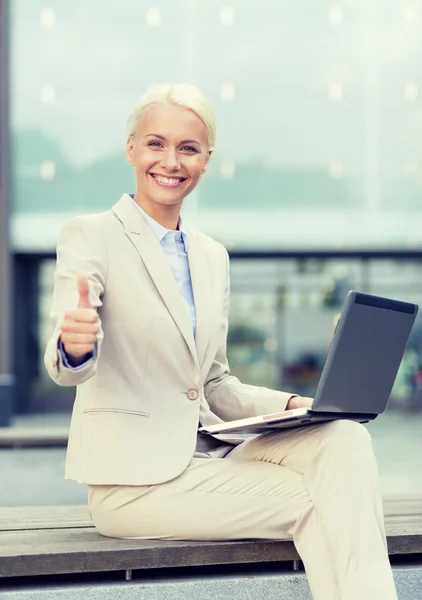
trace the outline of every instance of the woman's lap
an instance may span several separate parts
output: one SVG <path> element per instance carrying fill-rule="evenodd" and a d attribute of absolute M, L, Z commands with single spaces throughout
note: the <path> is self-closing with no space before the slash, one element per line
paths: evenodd
<path fill-rule="evenodd" d="M 95 525 L 102 534 L 114 537 L 125 537 L 199 540 L 285 537 L 289 535 L 299 513 L 309 502 L 302 476 L 283 467 L 245 460 L 225 459 L 208 459 L 194 458 L 188 468 L 176 479 L 155 486 L 89 486 L 90 507 Z M 267 528 L 275 520 L 285 527 L 277 533 Z"/>
<path fill-rule="evenodd" d="M 193 458 L 188 468 L 178 477 L 162 484 L 150 486 L 89 486 L 89 503 L 94 523 L 101 533 L 112 537 L 158 539 L 178 539 L 201 540 L 256 538 L 268 538 L 272 539 L 292 537 L 296 521 L 312 505 L 303 473 L 306 465 L 322 441 L 335 439 L 338 446 L 340 440 L 347 444 L 347 437 L 359 440 L 361 426 L 342 424 L 329 424 L 266 435 L 241 444 L 226 457 L 217 459 Z"/>

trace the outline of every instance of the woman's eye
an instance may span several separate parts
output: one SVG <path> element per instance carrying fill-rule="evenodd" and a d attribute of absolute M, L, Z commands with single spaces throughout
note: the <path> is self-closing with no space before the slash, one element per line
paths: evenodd
<path fill-rule="evenodd" d="M 150 141 L 148 144 L 148 146 L 155 147 L 161 147 L 161 143 L 157 141 Z"/>
<path fill-rule="evenodd" d="M 197 149 L 191 146 L 184 146 L 182 149 L 182 151 L 186 151 L 192 153 L 196 153 L 197 151 Z"/>

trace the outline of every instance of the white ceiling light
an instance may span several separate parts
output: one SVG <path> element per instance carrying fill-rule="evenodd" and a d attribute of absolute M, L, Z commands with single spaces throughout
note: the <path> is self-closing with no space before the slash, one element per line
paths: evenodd
<path fill-rule="evenodd" d="M 419 21 L 419 11 L 418 7 L 414 4 L 408 4 L 404 9 L 404 19 L 406 23 L 413 24 Z"/>
<path fill-rule="evenodd" d="M 54 26 L 55 24 L 55 12 L 50 8 L 45 8 L 41 10 L 40 17 L 40 22 L 42 27 L 46 28 L 50 28 Z"/>
<path fill-rule="evenodd" d="M 339 179 L 343 177 L 344 173 L 344 165 L 342 161 L 338 159 L 332 159 L 329 163 L 329 174 L 331 178 L 335 179 Z"/>
<path fill-rule="evenodd" d="M 55 176 L 56 171 L 54 162 L 50 160 L 46 160 L 41 163 L 40 168 L 40 175 L 43 180 L 47 182 L 49 182 L 53 180 Z"/>
<path fill-rule="evenodd" d="M 343 20 L 343 12 L 341 7 L 335 5 L 330 7 L 328 14 L 328 19 L 330 24 L 334 26 L 340 24 Z"/>
<path fill-rule="evenodd" d="M 231 83 L 225 83 L 221 85 L 220 92 L 220 96 L 222 101 L 228 103 L 233 101 L 235 96 L 235 89 L 233 84 Z"/>
<path fill-rule="evenodd" d="M 343 98 L 344 92 L 342 84 L 338 83 L 332 83 L 329 88 L 329 97 L 331 101 L 336 102 L 340 102 Z"/>
<path fill-rule="evenodd" d="M 55 89 L 53 86 L 49 85 L 44 85 L 41 89 L 41 98 L 42 102 L 47 104 L 52 103 L 54 102 L 56 98 L 56 94 Z"/>
<path fill-rule="evenodd" d="M 406 161 L 404 169 L 406 174 L 410 176 L 413 176 L 418 174 L 419 168 L 418 160 L 415 158 L 413 158 Z"/>
<path fill-rule="evenodd" d="M 161 23 L 161 12 L 156 8 L 150 8 L 147 12 L 146 16 L 147 24 L 152 27 L 156 27 L 160 25 Z"/>
<path fill-rule="evenodd" d="M 222 25 L 226 27 L 232 26 L 234 22 L 234 8 L 231 6 L 225 6 L 221 8 L 220 13 L 220 20 Z"/>
<path fill-rule="evenodd" d="M 415 82 L 406 82 L 404 90 L 404 94 L 407 100 L 412 101 L 416 100 L 416 99 L 418 95 L 418 87 Z"/>
<path fill-rule="evenodd" d="M 235 171 L 235 165 L 234 161 L 228 160 L 223 160 L 220 166 L 220 171 L 222 178 L 227 179 L 231 179 L 234 177 Z"/>

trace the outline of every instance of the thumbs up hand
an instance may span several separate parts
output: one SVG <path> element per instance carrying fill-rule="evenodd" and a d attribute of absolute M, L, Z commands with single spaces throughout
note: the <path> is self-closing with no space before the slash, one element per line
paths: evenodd
<path fill-rule="evenodd" d="M 93 351 L 97 341 L 97 335 L 101 327 L 100 320 L 95 309 L 92 305 L 89 298 L 89 284 L 87 276 L 82 274 L 78 276 L 77 284 L 79 296 L 79 300 L 77 308 L 66 311 L 61 328 L 61 340 L 65 351 L 69 358 L 73 358 L 82 365 L 84 357 Z"/>

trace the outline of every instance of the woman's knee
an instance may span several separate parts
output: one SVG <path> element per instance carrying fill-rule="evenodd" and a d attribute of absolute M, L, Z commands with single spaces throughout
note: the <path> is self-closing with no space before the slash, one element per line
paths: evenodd
<path fill-rule="evenodd" d="M 334 444 L 342 447 L 347 446 L 355 446 L 355 445 L 372 447 L 372 438 L 368 430 L 363 424 L 350 420 L 344 420 L 341 419 L 324 424 L 321 431 L 326 442 L 330 445 Z"/>
<path fill-rule="evenodd" d="M 362 424 L 349 420 L 338 420 L 326 424 L 325 428 L 321 430 L 322 442 L 319 453 L 319 457 L 327 460 L 327 464 L 337 468 L 341 471 L 347 470 L 351 474 L 357 466 L 358 468 L 359 477 L 363 478 L 365 472 L 371 478 L 377 475 L 377 463 L 371 436 L 367 429 Z"/>

